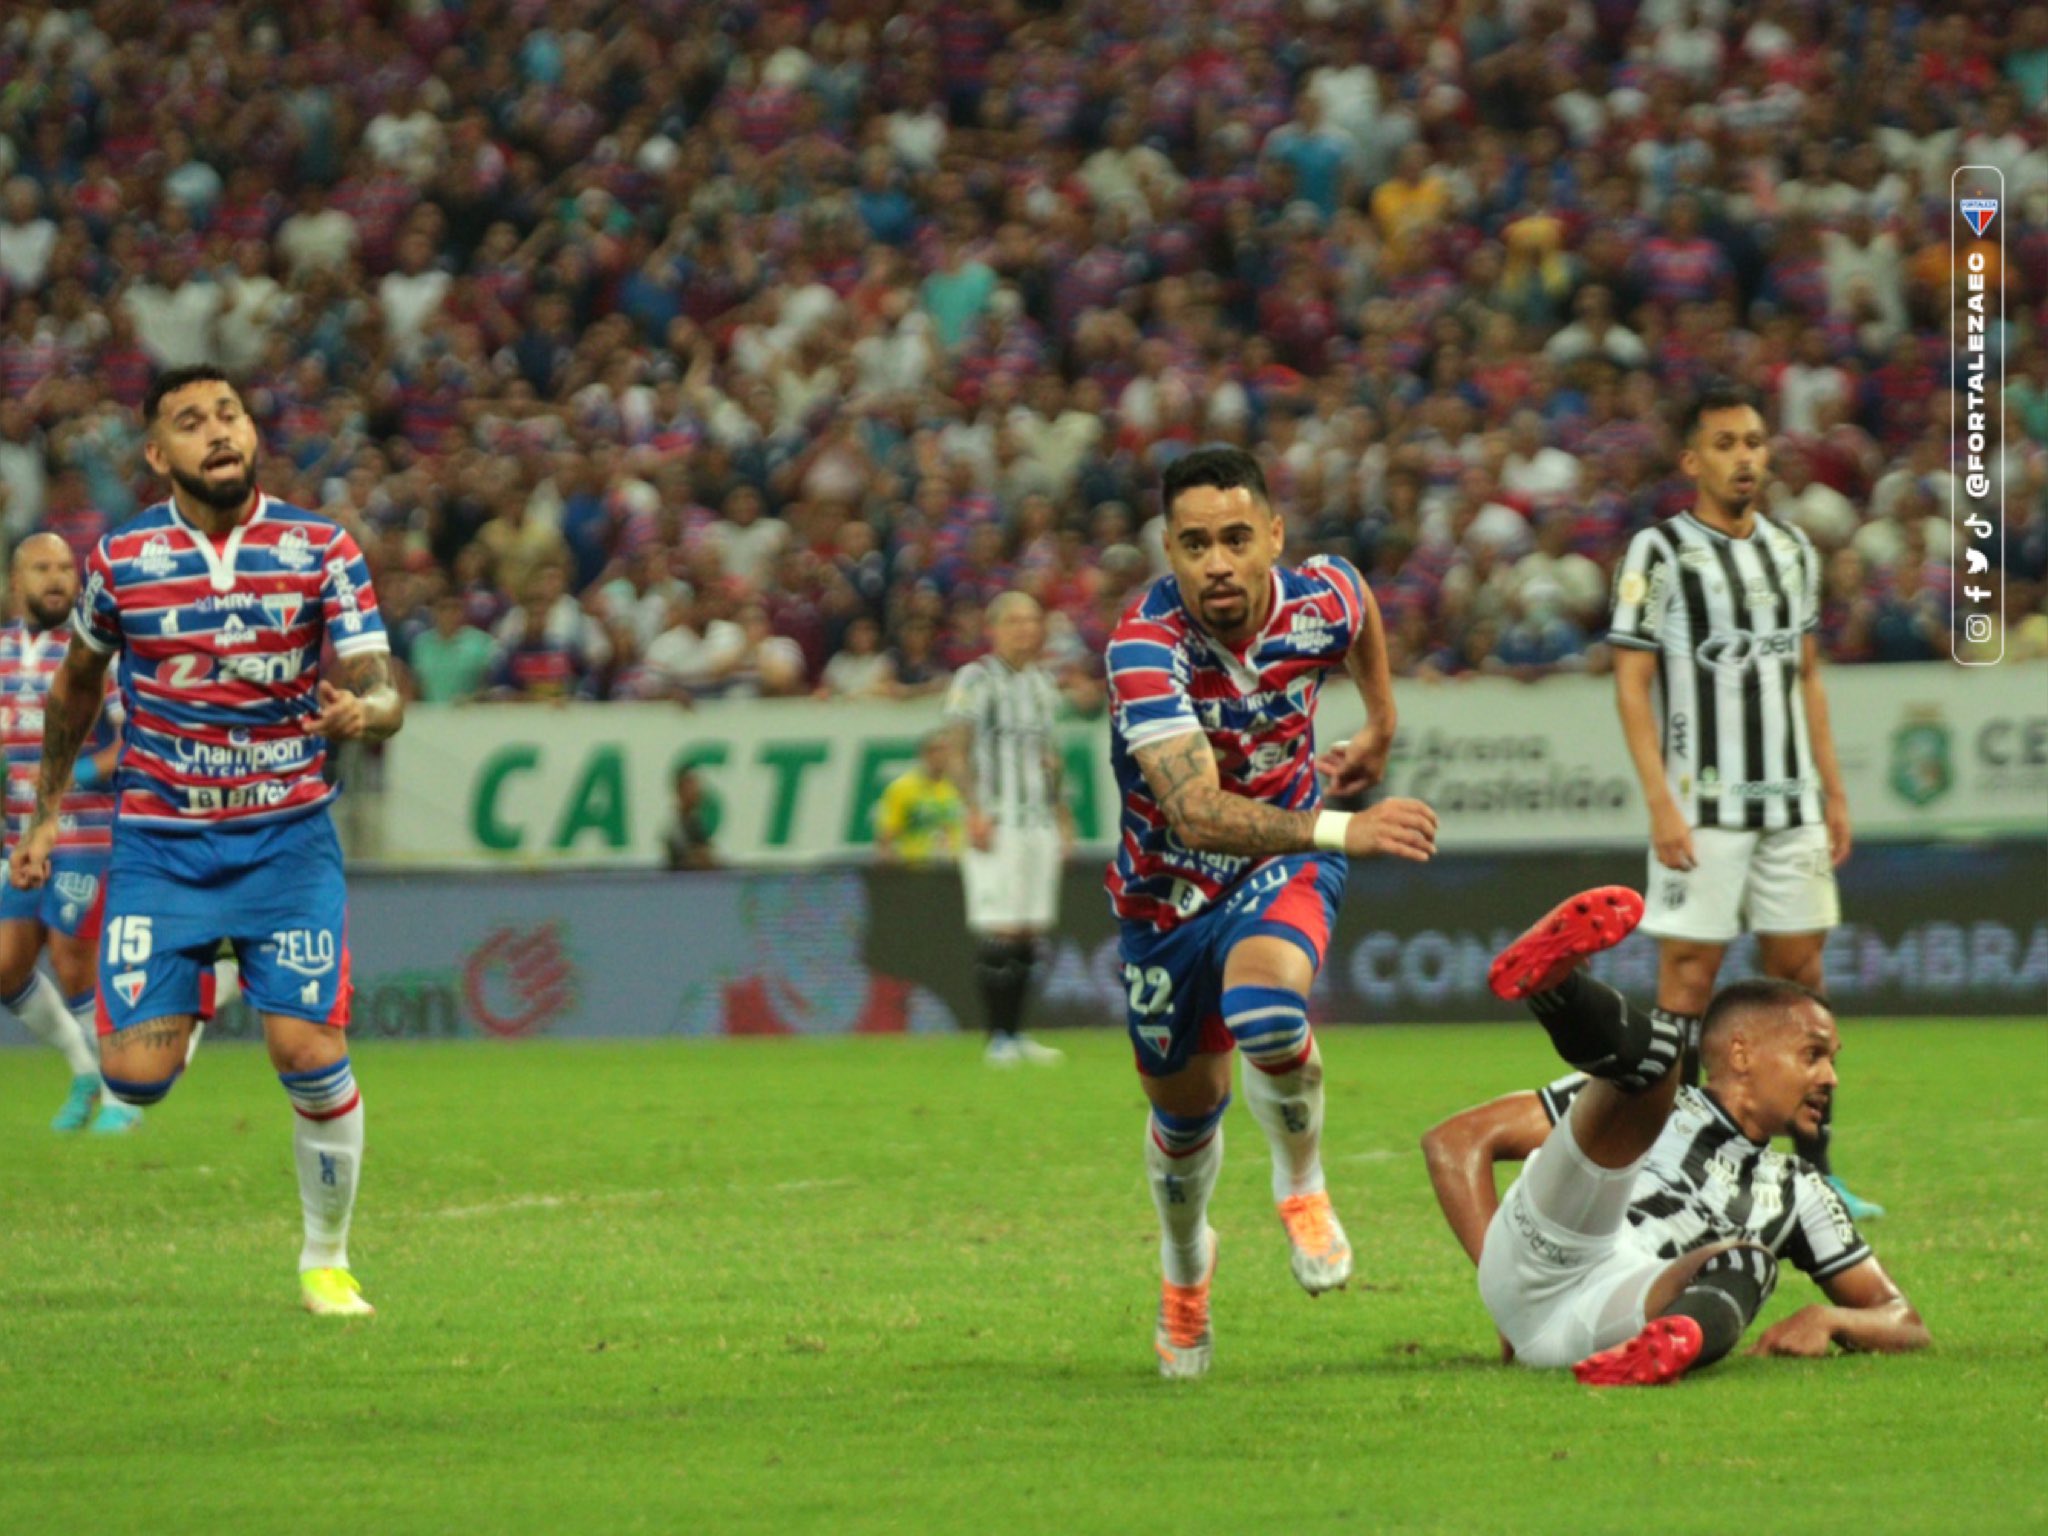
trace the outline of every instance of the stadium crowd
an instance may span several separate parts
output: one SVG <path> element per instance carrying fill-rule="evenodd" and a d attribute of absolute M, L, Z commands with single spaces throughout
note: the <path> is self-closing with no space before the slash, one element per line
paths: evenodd
<path fill-rule="evenodd" d="M 2002 168 L 2005 323 L 1989 340 L 2005 378 L 2006 604 L 2018 648 L 2048 649 L 2048 6 L 1725 0 L 826 0 L 782 4 L 663 0 L 15 1 L 0 19 L 0 517 L 8 544 L 41 526 L 82 547 L 149 497 L 135 412 L 154 368 L 212 360 L 242 381 L 266 439 L 265 490 L 343 519 L 367 549 L 396 644 L 424 700 L 920 694 L 980 651 L 987 600 L 1020 585 L 1045 603 L 1057 657 L 1087 671 L 1123 604 L 1162 567 L 1154 488 L 1165 463 L 1203 440 L 1253 446 L 1288 514 L 1293 551 L 1353 558 L 1380 594 L 1399 672 L 1425 678 L 1598 666 L 1611 568 L 1634 528 L 1690 505 L 1668 425 L 1675 405 L 1710 375 L 1751 384 L 1781 431 L 1769 510 L 1808 531 L 1825 557 L 1824 645 L 1838 662 L 1948 654 L 1951 170 L 1966 161 Z"/>

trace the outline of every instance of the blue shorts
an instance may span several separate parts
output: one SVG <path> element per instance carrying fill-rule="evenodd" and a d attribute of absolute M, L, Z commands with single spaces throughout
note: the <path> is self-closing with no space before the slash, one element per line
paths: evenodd
<path fill-rule="evenodd" d="M 1248 877 L 1218 905 L 1162 934 L 1146 925 L 1124 923 L 1119 946 L 1127 995 L 1127 1022 L 1140 1074 L 1161 1078 L 1182 1069 L 1194 1053 L 1226 1053 L 1235 1046 L 1221 1013 L 1224 968 L 1232 948 L 1247 939 L 1273 935 L 1298 945 L 1320 969 L 1345 883 L 1349 863 L 1342 855 L 1296 854 L 1273 860 Z"/>
<path fill-rule="evenodd" d="M 104 851 L 62 850 L 52 855 L 50 876 L 41 887 L 31 890 L 20 889 L 0 875 L 0 922 L 37 922 L 47 929 L 76 938 L 95 941 L 100 933 L 100 904 L 104 894 L 108 857 Z"/>
<path fill-rule="evenodd" d="M 350 995 L 342 853 L 331 819 L 324 811 L 284 822 L 214 833 L 157 833 L 117 825 L 107 883 L 100 970 L 98 1028 L 103 1036 L 156 1018 L 200 1012 L 202 976 L 209 975 L 224 939 L 236 949 L 244 994 L 253 1009 L 345 1028 Z"/>

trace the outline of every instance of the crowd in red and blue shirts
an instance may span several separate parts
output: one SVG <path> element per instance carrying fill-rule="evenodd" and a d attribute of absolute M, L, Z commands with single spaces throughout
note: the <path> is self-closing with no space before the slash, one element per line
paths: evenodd
<path fill-rule="evenodd" d="M 0 517 L 8 542 L 46 526 L 81 548 L 150 500 L 134 411 L 157 368 L 213 361 L 242 382 L 266 439 L 265 490 L 346 522 L 366 550 L 409 681 L 424 700 L 921 694 L 980 651 L 988 598 L 1021 586 L 1046 604 L 1057 658 L 1088 673 L 1118 613 L 1162 568 L 1156 487 L 1164 465 L 1199 442 L 1239 442 L 1261 456 L 1296 554 L 1342 553 L 1369 575 L 1404 676 L 1599 668 L 1611 566 L 1634 529 L 1690 504 L 1670 424 L 1705 380 L 1740 380 L 1768 409 L 1778 466 L 1768 510 L 1807 529 L 1825 556 L 1824 644 L 1841 662 L 1949 654 L 1952 169 L 1969 162 L 2004 172 L 2003 226 L 1981 243 L 2006 304 L 1987 342 L 2003 375 L 2004 590 L 2013 654 L 2048 648 L 2048 9 L 1990 3 L 1831 5 L 1812 0 L 1462 0 L 1435 6 L 1316 0 L 832 0 L 779 4 L 670 0 L 344 0 L 22 4 L 0 17 Z"/>

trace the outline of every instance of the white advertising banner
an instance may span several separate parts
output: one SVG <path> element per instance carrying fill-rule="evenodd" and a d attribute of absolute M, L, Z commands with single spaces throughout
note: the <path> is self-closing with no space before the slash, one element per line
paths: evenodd
<path fill-rule="evenodd" d="M 804 701 L 745 701 L 681 709 L 666 705 L 492 706 L 414 710 L 390 748 L 384 776 L 384 858 L 411 865 L 655 865 L 672 820 L 674 771 L 693 764 L 710 795 L 720 858 L 738 864 L 804 863 L 866 857 L 875 801 L 939 722 L 938 704 L 833 704 Z M 1531 685 L 1492 679 L 1396 686 L 1401 720 L 1388 786 L 1436 807 L 1444 852 L 1513 848 L 1591 849 L 1642 846 L 1647 822 L 1605 678 L 1557 677 Z M 1826 688 L 1858 837 L 2048 836 L 2048 666 L 1969 668 L 1929 664 L 1831 669 Z M 1117 819 L 1105 719 L 1071 721 L 1063 730 L 1068 783 L 1083 847 L 1108 848 Z M 1321 739 L 1336 740 L 1363 719 L 1354 691 L 1340 681 L 1325 693 Z"/>

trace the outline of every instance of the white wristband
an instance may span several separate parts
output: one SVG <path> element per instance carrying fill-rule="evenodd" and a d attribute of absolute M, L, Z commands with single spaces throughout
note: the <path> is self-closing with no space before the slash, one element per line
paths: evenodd
<path fill-rule="evenodd" d="M 1352 813 L 1323 811 L 1317 815 L 1312 834 L 1314 846 L 1321 851 L 1340 853 L 1346 850 L 1346 829 L 1352 818 Z"/>

